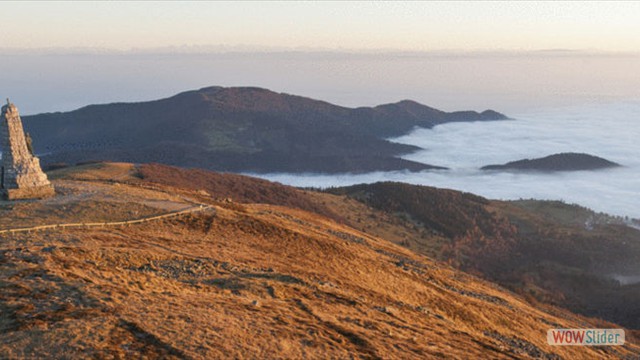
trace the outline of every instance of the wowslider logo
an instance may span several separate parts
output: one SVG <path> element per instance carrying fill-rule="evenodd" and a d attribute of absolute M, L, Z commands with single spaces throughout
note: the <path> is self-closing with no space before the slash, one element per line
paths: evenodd
<path fill-rule="evenodd" d="M 589 346 L 601 346 L 624 345 L 625 341 L 625 333 L 623 329 L 550 329 L 547 333 L 548 344 L 553 345 L 566 345 Z"/>

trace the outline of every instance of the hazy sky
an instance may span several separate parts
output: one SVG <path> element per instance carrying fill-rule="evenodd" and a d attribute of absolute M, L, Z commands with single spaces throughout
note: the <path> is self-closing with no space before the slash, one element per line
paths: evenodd
<path fill-rule="evenodd" d="M 146 1 L 54 2 L 0 2 L 0 98 L 9 97 L 26 113 L 70 110 L 93 103 L 152 100 L 207 86 L 254 86 L 321 99 L 345 106 L 370 106 L 409 98 L 445 110 L 492 108 L 510 114 L 530 108 L 609 101 L 640 100 L 640 2 L 461 2 L 323 2 L 154 2 Z"/>
<path fill-rule="evenodd" d="M 638 117 L 640 98 L 640 1 L 630 2 L 487 2 L 421 2 L 417 1 L 371 2 L 176 2 L 85 1 L 35 2 L 0 2 L 0 100 L 10 96 L 24 114 L 72 110 L 89 104 L 154 100 L 205 86 L 254 86 L 310 97 L 349 107 L 368 106 L 410 99 L 447 111 L 495 109 L 520 120 L 521 130 L 508 128 L 507 122 L 472 133 L 456 132 L 425 137 L 426 141 L 437 141 L 442 147 L 423 145 L 433 151 L 426 162 L 441 165 L 448 155 L 463 156 L 456 141 L 472 155 L 509 154 L 509 147 L 526 151 L 528 138 L 544 146 L 516 156 L 542 155 L 534 151 L 585 151 L 613 159 L 627 166 L 612 176 L 600 173 L 588 178 L 578 174 L 563 181 L 538 178 L 485 177 L 479 173 L 453 172 L 453 176 L 437 173 L 417 174 L 413 180 L 405 173 L 379 179 L 408 181 L 457 188 L 494 197 L 562 198 L 616 213 L 638 215 L 637 190 Z M 485 158 L 473 160 L 474 166 L 520 158 Z M 527 114 L 540 111 L 544 115 L 527 120 Z M 562 110 L 568 106 L 580 109 L 574 113 Z"/>
<path fill-rule="evenodd" d="M 117 49 L 146 48 L 176 46 L 241 46 L 267 48 L 436 50 L 496 50 L 585 49 L 609 51 L 640 51 L 640 2 L 520 2 L 211 2 L 3 2 L 0 7 L 0 48 L 97 47 Z"/>

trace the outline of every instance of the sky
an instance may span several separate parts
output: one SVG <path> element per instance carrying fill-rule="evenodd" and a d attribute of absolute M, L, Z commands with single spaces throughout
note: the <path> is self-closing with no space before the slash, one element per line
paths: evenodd
<path fill-rule="evenodd" d="M 5 2 L 1 3 L 0 47 L 27 49 L 50 48 L 98 48 L 122 50 L 175 47 L 226 47 L 234 49 L 315 49 L 424 51 L 445 50 L 466 51 L 489 50 L 507 50 L 514 51 L 559 49 L 619 52 L 640 52 L 640 2 L 558 2 L 554 1 L 534 2 L 513 1 L 509 2 L 406 2 L 402 1 L 384 2 L 185 2 L 113 1 L 87 2 Z"/>
<path fill-rule="evenodd" d="M 29 2 L 0 2 L 0 98 L 10 97 L 25 114 L 72 110 L 94 103 L 149 101 L 208 86 L 256 86 L 327 101 L 348 107 L 369 106 L 409 99 L 447 111 L 494 109 L 508 114 L 533 108 L 640 99 L 640 2 L 523 2 L 458 1 L 444 2 L 397 1 L 389 2 L 263 2 L 107 1 Z"/>

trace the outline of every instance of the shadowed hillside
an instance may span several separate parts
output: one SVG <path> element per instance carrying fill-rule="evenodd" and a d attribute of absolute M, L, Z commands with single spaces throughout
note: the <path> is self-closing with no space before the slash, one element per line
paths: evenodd
<path fill-rule="evenodd" d="M 369 185 L 359 185 L 328 190 L 334 194 L 344 195 L 392 216 L 397 220 L 396 229 L 405 235 L 389 239 L 416 251 L 448 262 L 458 268 L 478 274 L 504 285 L 530 299 L 559 305 L 581 313 L 608 319 L 640 330 L 640 284 L 621 284 L 613 275 L 634 277 L 640 274 L 640 231 L 625 225 L 621 219 L 606 216 L 575 205 L 535 200 L 512 202 L 491 201 L 477 196 L 456 191 L 398 183 L 377 183 Z M 369 224 L 363 230 L 376 234 L 385 232 Z M 366 211 L 361 210 L 360 219 L 364 219 Z"/>
<path fill-rule="evenodd" d="M 583 313 L 604 318 L 638 329 L 640 316 L 638 284 L 621 285 L 616 279 L 640 275 L 640 232 L 623 224 L 621 219 L 595 213 L 582 207 L 555 202 L 530 200 L 514 202 L 493 201 L 471 194 L 457 191 L 397 183 L 381 183 L 334 189 L 329 190 L 338 196 L 297 189 L 263 180 L 239 175 L 213 173 L 208 171 L 179 169 L 160 165 L 141 165 L 137 171 L 145 181 L 186 189 L 199 189 L 240 202 L 263 203 L 292 207 L 321 214 L 365 232 L 392 241 L 416 252 L 445 261 L 456 267 L 488 278 L 510 288 L 534 302 L 550 303 Z"/>
<path fill-rule="evenodd" d="M 413 102 L 407 101 L 370 108 L 347 108 L 303 97 L 277 93 L 261 88 L 233 88 L 212 87 L 182 93 L 167 99 L 140 103 L 122 103 L 88 106 L 71 112 L 45 114 L 23 117 L 25 128 L 32 135 L 37 152 L 47 154 L 41 158 L 45 164 L 62 163 L 74 164 L 81 161 L 94 160 L 124 161 L 141 163 L 156 162 L 174 165 L 232 171 L 257 172 L 359 172 L 406 169 L 415 171 L 440 167 L 401 159 L 396 156 L 415 151 L 416 147 L 389 142 L 385 138 L 404 134 L 416 126 L 429 127 L 445 122 L 505 119 L 504 115 L 491 111 L 479 113 L 470 111 L 447 113 Z"/>
<path fill-rule="evenodd" d="M 195 169 L 184 169 L 158 164 L 141 164 L 137 170 L 139 175 L 144 181 L 184 189 L 197 190 L 206 194 L 215 194 L 215 197 L 229 199 L 234 202 L 247 203 L 260 203 L 285 206 L 316 213 L 333 219 L 342 222 L 342 218 L 320 202 L 313 201 L 305 192 L 292 187 L 283 185 L 265 180 L 246 176 L 228 173 L 214 173 L 210 171 Z"/>
<path fill-rule="evenodd" d="M 211 206 L 207 211 L 137 225 L 60 229 L 3 236 L 0 248 L 0 353 L 9 358 L 172 358 L 198 359 L 221 358 L 356 358 L 373 359 L 402 358 L 434 358 L 557 359 L 638 357 L 640 350 L 631 336 L 624 347 L 550 347 L 545 340 L 548 328 L 612 327 L 616 325 L 582 317 L 554 307 L 533 307 L 519 297 L 488 282 L 466 274 L 387 241 L 313 213 L 275 205 L 216 201 L 220 194 L 169 187 L 141 180 L 135 167 L 127 164 L 98 164 L 52 172 L 54 186 L 69 189 L 55 198 L 25 203 L 22 211 L 34 222 L 46 221 L 33 211 L 57 201 L 78 209 L 90 207 L 92 203 L 117 204 L 123 217 L 131 216 L 126 200 L 131 196 L 157 209 L 170 204 L 199 203 Z M 81 221 L 89 212 L 75 212 L 70 220 Z M 8 203 L 0 203 L 9 219 L 13 214 Z"/>

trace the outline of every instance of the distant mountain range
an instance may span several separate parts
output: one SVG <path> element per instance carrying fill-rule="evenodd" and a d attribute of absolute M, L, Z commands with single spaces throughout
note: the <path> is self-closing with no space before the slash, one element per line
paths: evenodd
<path fill-rule="evenodd" d="M 478 121 L 507 119 L 506 115 L 490 110 L 479 113 L 474 111 L 444 112 L 409 100 L 372 107 L 347 108 L 316 100 L 252 87 L 209 87 L 198 90 L 184 92 L 169 98 L 147 102 L 92 105 L 70 112 L 49 113 L 24 117 L 24 126 L 33 138 L 36 152 L 42 155 L 44 165 L 102 160 L 137 162 L 159 162 L 167 164 L 227 171 L 260 172 L 350 172 L 354 173 L 371 171 L 443 169 L 439 166 L 401 159 L 397 156 L 416 151 L 417 147 L 389 142 L 386 138 L 403 135 L 415 127 L 429 128 L 439 124 L 458 121 Z"/>

